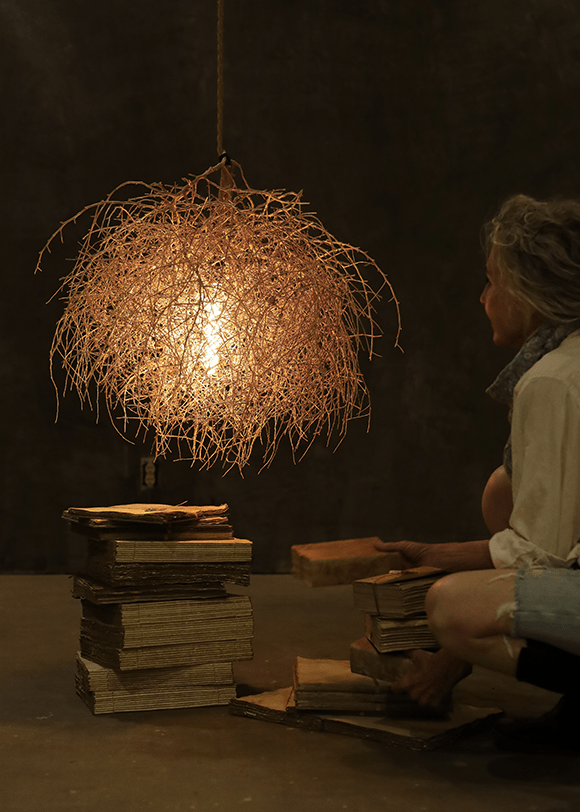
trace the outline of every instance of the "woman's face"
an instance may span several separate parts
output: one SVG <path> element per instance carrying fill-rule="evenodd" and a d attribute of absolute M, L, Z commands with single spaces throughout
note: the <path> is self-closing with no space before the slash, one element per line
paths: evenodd
<path fill-rule="evenodd" d="M 540 323 L 539 314 L 529 306 L 515 299 L 512 293 L 505 288 L 496 260 L 496 248 L 492 248 L 487 264 L 487 284 L 480 298 L 493 330 L 493 341 L 498 346 L 512 347 L 517 349 L 521 348 L 527 339 Z"/>

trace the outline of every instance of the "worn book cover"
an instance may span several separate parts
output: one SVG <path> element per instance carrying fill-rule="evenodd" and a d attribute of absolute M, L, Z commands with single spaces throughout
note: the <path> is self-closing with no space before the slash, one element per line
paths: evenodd
<path fill-rule="evenodd" d="M 148 503 L 132 503 L 123 505 L 116 505 L 104 507 L 70 507 L 63 514 L 63 518 L 81 520 L 112 520 L 118 522 L 147 523 L 165 524 L 182 520 L 197 521 L 204 519 L 226 515 L 228 511 L 227 503 L 217 506 L 196 506 L 156 504 Z"/>

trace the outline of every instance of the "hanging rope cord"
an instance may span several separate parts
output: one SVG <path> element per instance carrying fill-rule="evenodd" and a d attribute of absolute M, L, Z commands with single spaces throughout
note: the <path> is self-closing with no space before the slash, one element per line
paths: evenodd
<path fill-rule="evenodd" d="M 225 151 L 223 145 L 223 31 L 224 9 L 224 0 L 217 0 L 217 153 L 220 158 L 224 155 Z"/>

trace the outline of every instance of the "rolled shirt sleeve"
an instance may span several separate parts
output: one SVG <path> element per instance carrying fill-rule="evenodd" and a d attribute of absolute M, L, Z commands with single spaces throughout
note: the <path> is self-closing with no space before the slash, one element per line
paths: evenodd
<path fill-rule="evenodd" d="M 512 483 L 514 505 L 509 528 L 494 535 L 490 541 L 490 554 L 496 568 L 516 568 L 530 566 L 569 567 L 580 558 L 580 422 L 580 394 L 572 383 L 556 377 L 530 374 L 522 376 L 515 393 L 511 435 L 513 468 Z"/>

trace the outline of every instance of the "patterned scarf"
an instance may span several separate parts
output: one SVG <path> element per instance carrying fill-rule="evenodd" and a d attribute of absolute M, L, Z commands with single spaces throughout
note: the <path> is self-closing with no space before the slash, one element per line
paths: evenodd
<path fill-rule="evenodd" d="M 511 362 L 502 370 L 486 392 L 497 401 L 507 404 L 510 408 L 509 417 L 511 424 L 514 390 L 519 380 L 531 367 L 545 355 L 558 347 L 564 339 L 580 328 L 580 320 L 571 323 L 555 325 L 544 324 L 537 328 L 528 339 Z M 512 472 L 511 434 L 504 449 L 504 465 L 506 472 L 511 480 Z"/>

